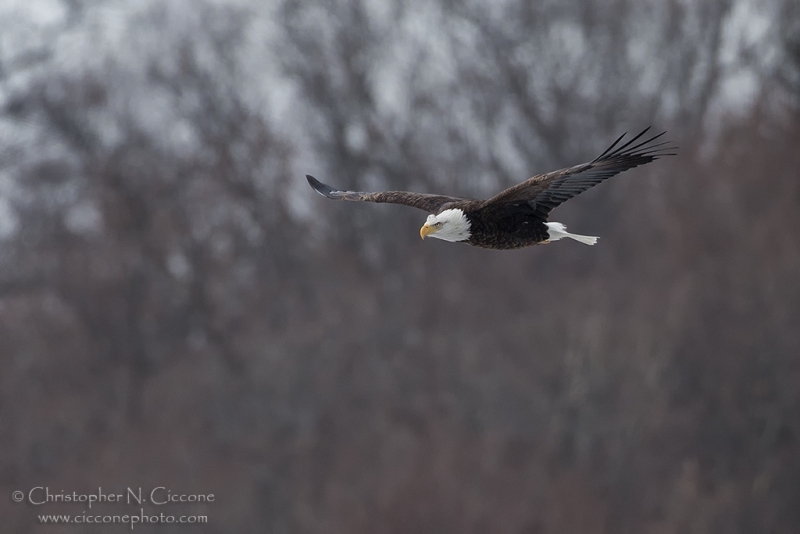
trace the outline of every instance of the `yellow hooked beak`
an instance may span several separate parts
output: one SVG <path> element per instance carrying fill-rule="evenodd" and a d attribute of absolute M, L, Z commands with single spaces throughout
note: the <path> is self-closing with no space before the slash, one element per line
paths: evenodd
<path fill-rule="evenodd" d="M 438 230 L 437 228 L 426 223 L 421 227 L 420 231 L 420 235 L 423 240 L 427 235 L 428 235 L 437 231 Z"/>

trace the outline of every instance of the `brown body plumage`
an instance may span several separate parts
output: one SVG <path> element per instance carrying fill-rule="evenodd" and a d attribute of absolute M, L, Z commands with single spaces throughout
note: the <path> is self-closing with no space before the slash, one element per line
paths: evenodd
<path fill-rule="evenodd" d="M 401 204 L 424 210 L 431 214 L 420 232 L 422 237 L 429 235 L 452 241 L 462 241 L 474 246 L 493 249 L 514 249 L 547 242 L 565 237 L 569 237 L 591 245 L 596 238 L 568 234 L 560 223 L 547 223 L 549 212 L 562 203 L 612 176 L 667 155 L 674 155 L 664 142 L 654 143 L 663 133 L 636 143 L 649 129 L 647 129 L 617 148 L 624 135 L 617 139 L 606 151 L 591 162 L 533 177 L 486 200 L 466 199 L 448 196 L 395 191 L 372 193 L 336 190 L 307 175 L 308 182 L 317 192 L 330 199 Z M 451 232 L 457 225 L 460 231 Z M 467 218 L 459 221 L 460 214 Z M 445 236 L 450 230 L 452 236 Z"/>

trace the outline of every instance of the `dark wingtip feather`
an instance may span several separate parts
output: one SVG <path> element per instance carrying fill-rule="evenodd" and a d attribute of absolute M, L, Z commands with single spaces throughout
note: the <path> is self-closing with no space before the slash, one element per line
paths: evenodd
<path fill-rule="evenodd" d="M 595 159 L 595 161 L 599 160 L 606 156 L 609 152 L 611 152 L 614 148 L 627 134 L 627 131 L 620 136 L 601 154 Z"/>
<path fill-rule="evenodd" d="M 331 193 L 337 191 L 331 187 L 327 185 L 322 183 L 311 175 L 306 175 L 307 180 L 311 187 L 319 194 L 328 198 L 332 198 Z"/>
<path fill-rule="evenodd" d="M 639 139 L 652 128 L 649 125 L 648 127 L 611 153 L 609 156 L 625 153 L 627 148 L 627 152 L 632 153 L 638 148 L 642 146 L 646 145 L 659 137 L 665 133 L 665 131 L 647 140 L 640 143 L 634 147 L 628 148 Z"/>
<path fill-rule="evenodd" d="M 650 157 L 650 161 L 663 156 L 676 155 L 665 151 L 677 150 L 676 146 L 664 146 L 671 145 L 671 141 L 653 143 L 667 133 L 662 132 L 643 141 L 639 141 L 638 144 L 634 144 L 652 128 L 650 126 L 631 139 L 619 147 L 616 146 L 619 142 L 621 138 L 617 139 L 610 147 L 594 160 L 594 162 L 606 161 L 619 158 L 644 157 Z"/>

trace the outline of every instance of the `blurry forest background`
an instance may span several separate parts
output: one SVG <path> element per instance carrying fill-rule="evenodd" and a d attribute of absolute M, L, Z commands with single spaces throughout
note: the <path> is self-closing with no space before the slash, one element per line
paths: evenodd
<path fill-rule="evenodd" d="M 216 503 L 146 508 L 146 512 L 208 514 L 207 526 L 141 526 L 136 532 L 405 533 L 799 533 L 800 529 L 800 4 L 795 0 L 500 0 L 342 0 L 147 0 L 5 0 L 0 5 L 0 506 L 4 532 L 117 532 L 36 524 L 37 513 L 82 513 L 84 507 L 15 505 L 8 495 L 38 485 L 71 492 L 164 486 L 178 493 L 215 493 Z M 334 203 L 312 193 L 303 174 L 349 189 L 404 189 L 484 197 L 535 174 L 592 159 L 618 135 L 652 125 L 680 145 L 679 155 L 626 173 L 560 207 L 554 217 L 575 232 L 602 236 L 596 247 L 566 242 L 507 253 L 418 238 L 425 213 L 398 206 Z M 132 513 L 132 507 L 105 505 L 100 513 Z"/>

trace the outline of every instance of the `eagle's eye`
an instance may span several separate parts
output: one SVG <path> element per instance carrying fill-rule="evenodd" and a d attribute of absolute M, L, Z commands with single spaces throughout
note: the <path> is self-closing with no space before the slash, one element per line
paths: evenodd
<path fill-rule="evenodd" d="M 436 222 L 434 226 L 439 227 L 441 227 L 443 223 L 441 222 Z"/>

